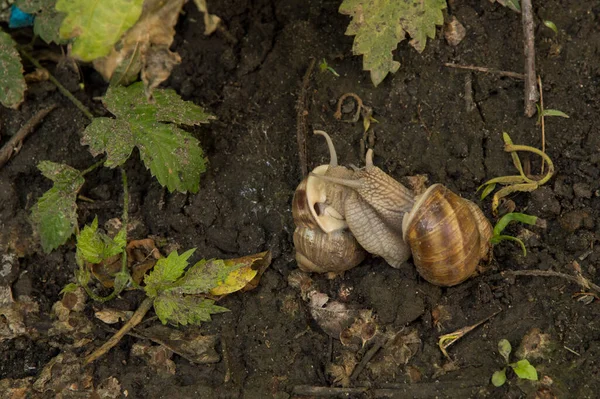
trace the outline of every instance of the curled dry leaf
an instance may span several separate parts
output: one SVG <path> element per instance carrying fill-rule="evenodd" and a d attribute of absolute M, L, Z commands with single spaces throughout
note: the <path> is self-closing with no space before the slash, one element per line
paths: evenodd
<path fill-rule="evenodd" d="M 371 310 L 360 310 L 356 318 L 350 327 L 344 330 L 340 334 L 340 340 L 344 346 L 347 346 L 355 344 L 360 344 L 362 347 L 374 337 L 377 332 L 378 328 Z"/>
<path fill-rule="evenodd" d="M 169 76 L 174 65 L 180 63 L 181 59 L 177 53 L 172 52 L 168 49 L 172 43 L 175 32 L 174 28 L 177 21 L 185 0 L 164 1 L 160 0 L 145 0 L 143 7 L 142 15 L 134 26 L 130 28 L 107 56 L 94 60 L 93 64 L 96 70 L 107 80 L 114 84 L 127 85 L 136 80 L 140 70 L 148 94 Z"/>
<path fill-rule="evenodd" d="M 361 317 L 362 312 L 369 312 L 366 310 L 352 308 L 348 305 L 337 301 L 333 301 L 325 294 L 314 291 L 308 295 L 310 311 L 312 317 L 323 330 L 326 333 L 333 338 L 340 339 L 342 333 L 352 325 L 356 319 Z"/>
<path fill-rule="evenodd" d="M 20 297 L 16 302 L 13 298 L 10 286 L 0 286 L 0 342 L 24 335 L 34 337 L 38 334 L 35 329 L 27 325 L 27 319 L 35 314 L 39 313 L 39 306 L 28 297 Z"/>
<path fill-rule="evenodd" d="M 260 253 L 246 256 L 239 258 L 225 260 L 225 264 L 244 264 L 244 266 L 235 270 L 228 275 L 223 284 L 216 287 L 210 290 L 210 295 L 220 296 L 239 291 L 248 291 L 257 287 L 259 283 L 261 276 L 271 263 L 272 258 L 270 250 Z"/>
<path fill-rule="evenodd" d="M 71 339 L 73 343 L 68 347 L 77 348 L 83 347 L 93 339 L 93 324 L 83 312 L 87 297 L 83 288 L 77 287 L 74 291 L 66 293 L 62 300 L 56 302 L 52 308 L 52 312 L 56 319 L 53 323 L 51 328 L 48 332 L 49 336 L 55 336 L 68 335 Z"/>

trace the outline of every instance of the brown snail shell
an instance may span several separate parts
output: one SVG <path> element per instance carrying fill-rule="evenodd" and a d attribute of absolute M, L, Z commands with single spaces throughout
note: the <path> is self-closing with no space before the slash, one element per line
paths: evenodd
<path fill-rule="evenodd" d="M 475 204 L 455 194 L 440 184 L 435 184 L 428 188 L 424 194 L 418 198 L 412 211 L 405 216 L 403 223 L 403 239 L 409 244 L 417 270 L 423 278 L 433 284 L 443 286 L 452 286 L 460 283 L 472 276 L 481 260 L 487 258 L 491 249 L 490 239 L 493 233 L 491 224 Z"/>

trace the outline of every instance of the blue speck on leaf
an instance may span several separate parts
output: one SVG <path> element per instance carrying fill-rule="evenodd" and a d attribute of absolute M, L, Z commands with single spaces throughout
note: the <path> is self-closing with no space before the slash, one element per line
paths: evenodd
<path fill-rule="evenodd" d="M 11 8 L 11 12 L 9 22 L 9 28 L 13 29 L 17 28 L 21 28 L 31 26 L 33 26 L 35 16 L 24 12 L 15 5 L 13 4 Z"/>

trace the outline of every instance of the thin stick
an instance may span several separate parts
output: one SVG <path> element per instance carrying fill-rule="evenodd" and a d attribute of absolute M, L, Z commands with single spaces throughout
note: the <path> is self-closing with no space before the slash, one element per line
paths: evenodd
<path fill-rule="evenodd" d="M 531 0 L 521 0 L 522 21 L 524 38 L 525 70 L 525 84 L 524 89 L 525 111 L 525 115 L 529 117 L 533 116 L 536 110 L 536 104 L 539 98 L 536 82 L 535 61 L 534 27 L 532 5 Z"/>
<path fill-rule="evenodd" d="M 542 82 L 540 77 L 538 75 L 537 80 L 539 88 L 540 113 L 541 128 L 542 136 L 542 152 L 546 153 L 545 152 L 545 121 L 544 114 L 543 91 Z M 541 172 L 543 176 L 545 167 L 545 161 L 542 157 Z"/>
<path fill-rule="evenodd" d="M 0 169 L 11 158 L 17 148 L 19 148 L 25 138 L 34 131 L 36 127 L 50 112 L 54 110 L 57 106 L 54 104 L 39 111 L 24 125 L 18 131 L 0 150 Z"/>
<path fill-rule="evenodd" d="M 562 278 L 579 285 L 585 289 L 590 289 L 600 293 L 600 286 L 593 283 L 586 278 L 580 275 L 576 276 L 558 272 L 546 270 L 519 270 L 517 271 L 504 271 L 500 273 L 503 276 L 530 276 L 553 277 L 557 277 Z"/>
<path fill-rule="evenodd" d="M 107 341 L 99 348 L 86 357 L 84 360 L 84 365 L 90 364 L 102 356 L 115 346 L 126 334 L 142 321 L 143 318 L 153 305 L 154 298 L 147 297 L 141 304 L 129 320 L 124 324 L 122 328 L 118 331 Z"/>
<path fill-rule="evenodd" d="M 301 172 L 303 178 L 308 175 L 307 152 L 306 144 L 308 128 L 307 123 L 308 109 L 308 91 L 310 82 L 310 78 L 315 64 L 315 60 L 313 57 L 303 77 L 302 85 L 296 106 L 297 110 L 297 117 L 296 134 L 299 158 Z"/>
<path fill-rule="evenodd" d="M 525 80 L 525 75 L 518 73 L 509 71 L 505 71 L 496 69 L 471 65 L 463 65 L 452 63 L 445 63 L 444 66 L 452 68 L 461 69 L 480 72 L 487 73 L 496 74 L 502 76 L 508 77 L 521 80 Z"/>
<path fill-rule="evenodd" d="M 374 345 L 365 355 L 357 366 L 353 371 L 350 377 L 350 380 L 353 381 L 357 379 L 360 374 L 366 366 L 377 353 L 388 341 L 385 337 L 381 336 Z"/>
<path fill-rule="evenodd" d="M 58 89 L 61 93 L 65 96 L 85 115 L 91 120 L 94 118 L 93 114 L 76 98 L 51 74 L 49 74 L 49 79 Z M 24 50 L 20 50 L 21 55 L 28 59 L 35 67 L 39 68 L 43 68 L 41 64 L 32 56 Z"/>

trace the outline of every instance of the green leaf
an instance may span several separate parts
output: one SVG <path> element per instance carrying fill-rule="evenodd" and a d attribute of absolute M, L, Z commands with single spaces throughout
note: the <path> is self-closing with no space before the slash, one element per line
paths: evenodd
<path fill-rule="evenodd" d="M 186 272 L 185 276 L 178 281 L 172 286 L 167 291 L 178 294 L 195 294 L 208 293 L 211 289 L 223 284 L 230 273 L 245 266 L 245 263 L 239 263 L 225 260 L 215 259 L 209 260 L 202 260 L 197 263 Z"/>
<path fill-rule="evenodd" d="M 86 225 L 82 230 L 77 237 L 77 257 L 81 258 L 88 262 L 95 264 L 99 263 L 108 258 L 124 251 L 126 245 L 125 234 L 125 229 L 120 230 L 114 239 L 97 230 L 98 224 L 98 220 L 96 216 L 91 225 Z"/>
<path fill-rule="evenodd" d="M 549 28 L 556 34 L 558 34 L 558 29 L 555 23 L 549 20 L 544 20 L 543 22 L 545 26 Z"/>
<path fill-rule="evenodd" d="M 506 381 L 506 369 L 502 369 L 493 373 L 492 380 L 492 384 L 497 387 L 503 386 Z"/>
<path fill-rule="evenodd" d="M 520 245 L 523 252 L 523 256 L 527 255 L 526 247 L 522 240 L 516 237 L 508 235 L 495 235 L 490 238 L 490 243 L 494 245 L 498 244 L 503 241 L 512 241 L 516 242 Z"/>
<path fill-rule="evenodd" d="M 544 109 L 543 112 L 543 116 L 556 116 L 565 118 L 569 118 L 569 116 L 565 113 L 559 110 L 551 109 Z"/>
<path fill-rule="evenodd" d="M 22 102 L 24 98 L 24 93 L 26 89 L 26 84 L 23 75 L 23 69 L 19 55 L 16 49 L 16 45 L 11 36 L 4 32 L 0 31 L 0 103 L 6 107 L 13 108 L 17 108 Z"/>
<path fill-rule="evenodd" d="M 512 350 L 512 349 L 511 345 L 509 341 L 505 339 L 501 339 L 498 343 L 498 350 L 501 356 L 505 359 L 506 363 L 510 362 L 509 361 L 509 357 Z"/>
<path fill-rule="evenodd" d="M 143 0 L 57 0 L 56 5 L 56 10 L 67 14 L 60 28 L 60 36 L 64 39 L 74 38 L 71 53 L 78 58 L 88 62 L 108 54 L 114 45 L 129 28 L 133 26 L 140 16 L 142 11 Z"/>
<path fill-rule="evenodd" d="M 83 184 L 84 180 L 79 171 L 67 165 L 44 161 L 38 165 L 44 176 L 54 181 L 53 187 L 44 194 L 32 208 L 31 218 L 34 225 L 39 234 L 43 250 L 49 252 L 66 242 L 73 232 L 77 222 L 77 212 L 76 197 Z"/>
<path fill-rule="evenodd" d="M 496 186 L 496 183 L 488 183 L 490 184 L 485 184 L 479 188 L 485 186 L 484 190 L 482 191 L 480 199 L 483 200 L 490 194 L 492 193 Z"/>
<path fill-rule="evenodd" d="M 536 381 L 538 380 L 538 376 L 535 367 L 530 364 L 528 360 L 524 359 L 510 365 L 519 378 L 524 379 Z"/>
<path fill-rule="evenodd" d="M 520 0 L 495 0 L 502 5 L 511 9 L 512 10 L 520 13 L 521 10 L 520 5 Z"/>
<path fill-rule="evenodd" d="M 171 293 L 163 293 L 154 300 L 154 308 L 157 315 L 163 324 L 170 323 L 175 325 L 179 324 L 184 325 L 192 324 L 193 325 L 198 325 L 202 322 L 211 320 L 211 314 L 223 313 L 229 311 L 226 308 L 214 305 L 214 301 L 198 297 L 190 296 L 182 296 Z"/>
<path fill-rule="evenodd" d="M 139 82 L 127 87 L 110 87 L 103 101 L 109 111 L 115 115 L 118 119 L 102 118 L 95 118 L 85 131 L 81 143 L 90 147 L 90 152 L 95 156 L 107 152 L 106 166 L 115 167 L 123 164 L 135 146 L 139 148 L 141 159 L 160 183 L 171 191 L 190 192 L 194 193 L 198 191 L 200 174 L 205 171 L 206 160 L 196 138 L 179 128 L 174 124 L 197 125 L 215 118 L 208 114 L 200 107 L 190 102 L 183 101 L 173 90 L 154 90 L 154 102 L 150 102 L 146 99 L 143 82 Z"/>
<path fill-rule="evenodd" d="M 417 51 L 422 52 L 426 45 L 427 38 L 435 38 L 436 25 L 444 24 L 442 10 L 446 8 L 446 0 L 344 0 L 339 9 L 339 13 L 351 16 L 352 20 L 346 31 L 346 35 L 354 35 L 353 54 L 358 55 L 363 55 L 363 69 L 370 71 L 372 83 L 376 86 L 386 77 L 389 72 L 395 73 L 401 64 L 393 60 L 392 52 L 408 33 L 412 39 L 410 43 Z"/>
<path fill-rule="evenodd" d="M 495 225 L 492 233 L 496 236 L 500 235 L 508 225 L 511 222 L 515 221 L 530 225 L 537 225 L 541 219 L 535 216 L 522 213 L 513 212 L 504 215 Z"/>
<path fill-rule="evenodd" d="M 59 12 L 55 8 L 56 0 L 16 0 L 14 4 L 24 12 L 35 15 L 34 26 L 34 33 L 47 43 L 65 44 L 67 41 L 61 38 L 59 34 L 60 27 L 66 15 L 65 13 Z"/>
<path fill-rule="evenodd" d="M 58 293 L 62 295 L 69 293 L 75 292 L 79 287 L 79 285 L 75 283 L 70 283 L 63 287 L 63 289 Z"/>
<path fill-rule="evenodd" d="M 170 252 L 167 258 L 163 258 L 158 260 L 151 273 L 144 277 L 145 288 L 144 288 L 148 296 L 153 297 L 158 296 L 161 291 L 171 287 L 176 280 L 180 278 L 188 264 L 187 260 L 193 253 L 196 249 L 191 249 L 178 256 L 177 251 Z"/>

